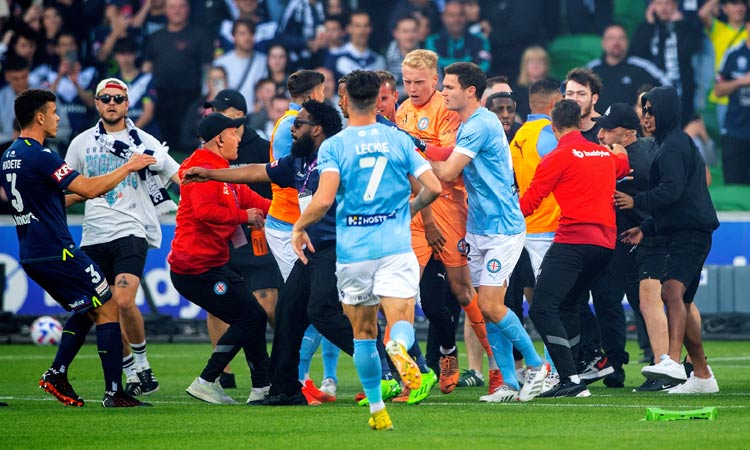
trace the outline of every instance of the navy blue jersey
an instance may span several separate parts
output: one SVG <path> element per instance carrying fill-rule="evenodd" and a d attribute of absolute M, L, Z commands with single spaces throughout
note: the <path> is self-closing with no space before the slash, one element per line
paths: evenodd
<path fill-rule="evenodd" d="M 71 253 L 76 247 L 67 227 L 65 207 L 64 191 L 73 180 L 79 176 L 78 172 L 70 168 L 62 158 L 33 139 L 20 137 L 4 152 L 2 159 L 2 170 L 0 181 L 10 201 L 19 241 L 21 263 L 63 259 L 64 250 Z"/>
<path fill-rule="evenodd" d="M 746 86 L 741 86 L 729 95 L 729 102 L 724 126 L 728 135 L 741 139 L 750 140 L 750 129 L 747 125 L 750 121 L 750 87 Z M 719 79 L 723 81 L 729 81 L 738 79 L 750 73 L 750 49 L 745 41 L 727 50 L 718 72 Z"/>
<path fill-rule="evenodd" d="M 317 190 L 320 177 L 316 158 L 310 161 L 301 158 L 296 158 L 290 154 L 266 165 L 266 171 L 272 182 L 282 187 L 294 187 L 300 192 L 308 191 L 311 195 Z M 314 246 L 319 247 L 326 243 L 336 241 L 336 230 L 335 221 L 336 203 L 334 203 L 321 220 L 310 225 L 306 230 Z"/>

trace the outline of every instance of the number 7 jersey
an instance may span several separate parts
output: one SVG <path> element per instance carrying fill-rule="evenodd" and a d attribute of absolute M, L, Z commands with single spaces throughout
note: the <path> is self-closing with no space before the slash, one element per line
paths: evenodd
<path fill-rule="evenodd" d="M 33 139 L 20 137 L 6 150 L 2 157 L 2 171 L 0 175 L 0 183 L 11 203 L 13 219 L 15 223 L 20 247 L 20 263 L 27 263 L 62 259 L 64 251 L 72 252 L 75 248 L 75 244 L 69 232 L 66 220 L 64 190 L 80 174 L 68 166 L 62 158 Z"/>
<path fill-rule="evenodd" d="M 381 124 L 374 124 L 358 127 L 349 127 L 324 141 L 317 154 L 320 174 L 329 171 L 339 172 L 340 183 L 336 197 L 337 202 L 336 221 L 337 259 L 343 264 L 376 259 L 391 255 L 412 252 L 411 241 L 409 201 L 411 190 L 408 174 L 418 177 L 431 167 L 415 150 L 414 142 L 405 134 Z"/>

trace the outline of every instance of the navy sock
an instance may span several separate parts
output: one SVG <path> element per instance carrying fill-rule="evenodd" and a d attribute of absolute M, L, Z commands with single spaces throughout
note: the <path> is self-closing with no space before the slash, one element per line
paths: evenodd
<path fill-rule="evenodd" d="M 421 373 L 428 373 L 430 369 L 427 366 L 425 358 L 423 354 L 419 345 L 418 341 L 416 339 L 408 352 L 410 356 L 414 359 L 419 368 Z"/>
<path fill-rule="evenodd" d="M 105 391 L 114 392 L 122 391 L 121 381 L 122 375 L 122 355 L 123 351 L 121 331 L 119 322 L 109 322 L 102 324 L 98 324 L 96 328 L 98 353 L 102 362 L 105 384 Z"/>
<path fill-rule="evenodd" d="M 73 314 L 65 323 L 60 343 L 54 360 L 51 367 L 60 373 L 65 373 L 85 341 L 86 336 L 88 332 L 93 325 L 93 321 L 86 315 L 82 314 Z"/>

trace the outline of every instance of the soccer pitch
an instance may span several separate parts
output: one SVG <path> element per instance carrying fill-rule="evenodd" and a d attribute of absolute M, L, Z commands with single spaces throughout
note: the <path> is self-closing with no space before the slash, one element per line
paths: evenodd
<path fill-rule="evenodd" d="M 750 342 L 705 342 L 706 353 L 722 392 L 713 395 L 674 396 L 663 393 L 638 394 L 630 391 L 645 379 L 639 373 L 642 364 L 631 362 L 626 368 L 626 389 L 607 389 L 600 381 L 590 386 L 592 397 L 580 399 L 538 399 L 526 404 L 479 404 L 478 397 L 486 393 L 486 387 L 460 388 L 446 396 L 436 387 L 424 403 L 414 406 L 387 404 L 395 429 L 391 432 L 374 432 L 367 427 L 368 408 L 356 406 L 352 398 L 361 389 L 350 358 L 342 353 L 339 365 L 339 393 L 337 403 L 311 407 L 265 407 L 244 405 L 251 385 L 242 353 L 232 362 L 239 388 L 226 390 L 240 405 L 210 405 L 192 398 L 183 391 L 201 371 L 210 351 L 209 344 L 149 344 L 149 359 L 162 388 L 144 399 L 153 403 L 154 408 L 103 409 L 100 404 L 103 388 L 100 362 L 94 344 L 86 344 L 71 368 L 70 382 L 87 403 L 83 408 L 66 407 L 38 388 L 38 379 L 53 359 L 56 348 L 27 345 L 0 345 L 0 399 L 11 406 L 0 409 L 0 449 L 82 448 L 103 449 L 273 449 L 443 449 L 647 449 L 741 449 L 750 447 Z M 718 406 L 718 421 L 694 420 L 663 422 L 644 422 L 646 408 L 693 409 Z M 318 384 L 322 375 L 319 352 L 314 360 L 311 375 Z M 638 348 L 630 341 L 627 350 L 637 360 Z"/>

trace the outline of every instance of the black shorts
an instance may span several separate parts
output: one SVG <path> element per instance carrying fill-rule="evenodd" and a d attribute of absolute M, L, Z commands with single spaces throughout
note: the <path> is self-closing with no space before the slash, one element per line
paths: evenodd
<path fill-rule="evenodd" d="M 638 269 L 638 281 L 649 279 L 661 280 L 665 273 L 665 266 L 667 251 L 666 247 L 662 245 L 650 246 L 639 245 L 636 250 L 636 262 Z"/>
<path fill-rule="evenodd" d="M 712 234 L 693 230 L 686 230 L 676 232 L 669 236 L 667 242 L 667 252 L 665 273 L 661 280 L 677 280 L 685 285 L 686 291 L 683 298 L 685 303 L 691 303 L 694 299 L 699 283 L 703 266 L 712 245 Z"/>
<path fill-rule="evenodd" d="M 87 254 L 79 249 L 74 249 L 71 256 L 67 256 L 65 260 L 58 260 L 28 263 L 23 263 L 22 266 L 29 277 L 42 287 L 49 294 L 67 311 L 71 311 L 75 313 L 85 313 L 106 303 L 111 297 L 111 292 L 108 284 L 97 265 L 89 258 Z"/>
<path fill-rule="evenodd" d="M 125 273 L 141 278 L 144 270 L 148 248 L 148 244 L 145 238 L 138 237 L 130 235 L 110 242 L 81 247 L 101 269 L 105 277 L 109 284 L 113 285 L 117 275 Z"/>
<path fill-rule="evenodd" d="M 229 246 L 230 252 L 230 259 L 227 265 L 228 268 L 242 276 L 253 292 L 254 291 L 264 289 L 279 289 L 283 284 L 283 278 L 279 269 L 276 261 L 270 251 L 266 255 L 260 256 L 254 256 L 252 244 L 249 243 L 237 249 L 236 250 L 230 242 Z M 252 242 L 245 226 L 248 242 Z"/>

